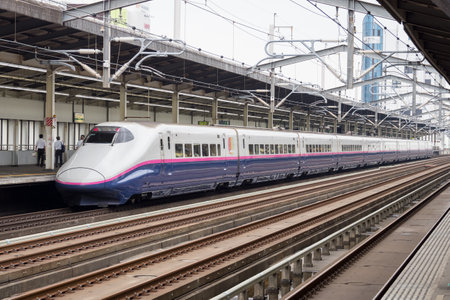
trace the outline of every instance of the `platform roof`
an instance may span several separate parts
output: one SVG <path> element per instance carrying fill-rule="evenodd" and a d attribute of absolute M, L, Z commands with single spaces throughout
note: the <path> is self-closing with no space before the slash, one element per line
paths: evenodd
<path fill-rule="evenodd" d="M 26 94 L 33 90 L 45 90 L 45 66 L 41 62 L 67 58 L 56 51 L 86 48 L 103 49 L 103 23 L 94 17 L 63 22 L 64 10 L 53 6 L 44 6 L 42 2 L 6 0 L 1 0 L 0 5 L 0 85 L 22 87 L 21 93 Z M 179 56 L 149 59 L 148 65 L 167 75 L 162 78 L 152 73 L 129 69 L 125 74 L 125 79 L 129 84 L 128 90 L 130 103 L 141 102 L 150 96 L 148 91 L 139 87 L 150 87 L 160 89 L 151 91 L 152 103 L 161 105 L 161 109 L 171 110 L 167 106 L 169 97 L 167 91 L 172 91 L 175 85 L 181 86 L 187 94 L 203 96 L 219 95 L 222 99 L 231 99 L 220 106 L 225 111 L 234 112 L 242 110 L 242 104 L 248 101 L 241 98 L 246 90 L 268 90 L 270 86 L 270 78 L 268 73 L 260 72 L 249 73 L 250 66 L 207 53 L 201 49 L 189 48 Z M 341 103 L 342 115 L 354 121 L 375 121 L 373 108 L 361 103 L 300 84 L 298 93 L 292 94 L 276 113 L 286 114 L 291 108 L 301 113 L 332 118 L 338 114 L 338 103 Z M 76 94 L 99 98 L 112 98 L 119 99 L 119 84 L 114 84 L 109 88 L 103 88 L 101 82 L 92 78 L 77 66 L 75 72 L 58 72 L 56 83 L 57 101 L 77 101 Z M 113 72 L 128 61 L 139 49 L 138 43 L 123 43 L 111 42 L 111 64 Z M 399 118 L 401 126 L 410 123 L 407 116 L 377 109 L 378 120 L 399 124 Z M 208 107 L 210 100 L 185 95 L 182 100 L 186 107 L 198 108 L 199 113 Z M 84 63 L 101 72 L 102 56 L 92 55 L 78 58 Z M 128 29 L 113 27 L 111 36 L 147 36 L 142 33 Z M 162 42 L 152 44 L 149 48 L 153 51 L 175 50 L 179 49 L 171 43 Z M 267 116 L 267 108 L 256 101 L 252 108 L 255 116 Z M 284 86 L 277 86 L 275 92 L 277 100 L 283 99 L 291 91 Z M 269 97 L 269 93 L 259 93 L 259 97 L 267 101 Z M 287 83 L 292 79 L 279 77 L 276 81 Z M 419 130 L 427 124 L 418 124 Z M 105 101 L 99 101 L 98 105 L 104 105 Z"/>
<path fill-rule="evenodd" d="M 403 24 L 405 30 L 417 48 L 423 53 L 426 58 L 433 66 L 437 70 L 444 76 L 446 80 L 450 83 L 450 1 L 446 0 L 377 0 L 397 21 Z"/>

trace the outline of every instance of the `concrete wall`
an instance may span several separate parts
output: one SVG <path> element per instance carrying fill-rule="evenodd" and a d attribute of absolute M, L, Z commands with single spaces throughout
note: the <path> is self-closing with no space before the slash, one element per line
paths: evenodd
<path fill-rule="evenodd" d="M 43 133 L 44 108 L 44 100 L 39 100 L 25 99 L 12 97 L 7 95 L 0 96 L 0 119 L 18 120 L 35 121 L 42 122 L 40 128 L 35 130 L 35 141 L 39 133 Z M 57 102 L 55 105 L 59 134 L 67 146 L 74 146 L 73 141 L 67 141 L 67 125 L 72 123 L 73 112 L 82 112 L 82 106 L 77 104 Z M 107 121 L 108 114 L 109 116 L 109 121 L 119 121 L 120 117 L 120 112 L 118 107 L 110 108 L 89 105 L 87 100 L 84 106 L 85 123 L 95 124 Z M 147 106 L 142 106 L 142 109 L 128 109 L 127 114 L 129 120 L 143 121 L 148 120 L 163 123 L 171 123 L 173 115 L 169 112 L 154 112 L 154 107 L 148 110 Z M 5 165 L 15 165 L 36 164 L 36 157 L 32 156 L 33 151 L 28 150 L 26 151 L 0 151 L 0 166 Z M 199 121 L 208 121 L 211 125 L 212 119 L 208 112 L 204 115 L 193 115 L 190 111 L 180 110 L 180 124 L 198 124 Z M 8 144 L 13 146 L 14 122 L 10 122 Z M 77 137 L 82 134 L 87 134 L 87 126 L 82 125 L 79 132 L 76 133 Z M 230 125 L 242 126 L 244 121 L 238 120 L 230 120 Z M 69 158 L 74 151 L 68 150 L 65 154 L 64 162 Z M 249 121 L 250 127 L 257 124 L 253 121 Z M 73 140 L 73 134 L 72 130 L 70 134 Z M 150 119 L 146 118 L 150 115 Z"/>

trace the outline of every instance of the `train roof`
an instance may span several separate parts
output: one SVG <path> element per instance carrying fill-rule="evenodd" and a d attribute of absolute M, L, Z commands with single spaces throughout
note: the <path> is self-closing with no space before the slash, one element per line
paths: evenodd
<path fill-rule="evenodd" d="M 379 139 L 379 138 L 391 140 L 406 141 L 414 141 L 406 139 L 401 139 L 394 137 L 388 137 L 366 136 L 353 135 L 334 133 L 315 132 L 307 131 L 297 131 L 282 129 L 273 128 L 275 129 L 256 127 L 233 126 L 225 125 L 211 125 L 207 126 L 203 125 L 185 124 L 175 124 L 155 122 L 143 121 L 130 121 L 126 120 L 124 121 L 108 122 L 104 122 L 96 125 L 124 126 L 124 124 L 131 125 L 137 125 L 144 126 L 149 128 L 170 127 L 186 127 L 210 129 L 216 128 L 217 129 L 230 130 L 239 129 L 237 130 L 272 132 L 299 133 L 309 135 L 324 135 L 322 136 L 332 135 L 340 137 L 356 138 Z"/>

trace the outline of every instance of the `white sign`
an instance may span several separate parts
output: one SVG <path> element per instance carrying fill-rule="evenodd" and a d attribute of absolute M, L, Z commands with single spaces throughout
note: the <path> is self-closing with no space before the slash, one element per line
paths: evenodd
<path fill-rule="evenodd" d="M 380 42 L 380 36 L 367 36 L 363 38 L 363 42 L 367 44 L 379 44 Z"/>

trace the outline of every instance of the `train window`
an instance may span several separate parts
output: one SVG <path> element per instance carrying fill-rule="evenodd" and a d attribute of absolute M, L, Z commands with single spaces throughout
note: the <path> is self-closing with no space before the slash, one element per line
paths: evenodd
<path fill-rule="evenodd" d="M 133 140 L 134 138 L 133 134 L 127 129 L 122 127 L 123 128 L 117 128 L 117 136 L 114 142 L 117 143 L 124 143 Z"/>
<path fill-rule="evenodd" d="M 243 149 L 245 149 L 245 139 L 242 140 L 243 145 Z"/>
<path fill-rule="evenodd" d="M 207 157 L 209 156 L 209 145 L 207 144 L 202 144 L 202 156 Z"/>
<path fill-rule="evenodd" d="M 170 151 L 170 137 L 166 138 L 168 139 L 168 148 Z"/>
<path fill-rule="evenodd" d="M 266 154 L 270 154 L 270 146 L 267 144 L 265 145 L 265 149 L 264 153 Z"/>
<path fill-rule="evenodd" d="M 296 147 L 294 143 L 292 146 L 292 153 L 295 153 L 296 151 Z"/>
<path fill-rule="evenodd" d="M 163 139 L 160 139 L 160 150 L 163 150 Z"/>
<path fill-rule="evenodd" d="M 175 154 L 177 158 L 183 157 L 183 145 L 181 144 L 175 144 Z"/>
<path fill-rule="evenodd" d="M 264 144 L 260 144 L 260 149 L 259 153 L 262 155 L 265 153 L 264 148 Z"/>
<path fill-rule="evenodd" d="M 275 154 L 279 154 L 279 146 L 277 143 L 275 146 Z"/>
<path fill-rule="evenodd" d="M 221 151 L 220 144 L 217 144 L 217 155 L 220 156 L 221 156 Z"/>
<path fill-rule="evenodd" d="M 95 126 L 90 132 L 86 138 L 85 143 L 112 143 L 114 140 L 114 143 L 122 143 L 130 141 L 134 139 L 133 134 L 127 129 L 122 127 L 110 126 Z"/>
<path fill-rule="evenodd" d="M 210 147 L 210 156 L 215 156 L 217 155 L 216 150 L 216 146 L 215 144 L 211 144 Z"/>
<path fill-rule="evenodd" d="M 200 148 L 200 144 L 194 144 L 194 157 L 200 157 L 201 155 Z"/>
<path fill-rule="evenodd" d="M 274 149 L 274 145 L 272 143 L 270 146 L 270 154 L 274 154 L 275 153 Z"/>
<path fill-rule="evenodd" d="M 287 155 L 288 151 L 286 143 L 284 146 L 284 153 L 286 153 Z"/>
<path fill-rule="evenodd" d="M 283 145 L 279 145 L 280 154 L 284 154 L 283 148 L 284 150 Z"/>
<path fill-rule="evenodd" d="M 254 151 L 257 156 L 259 153 L 259 144 L 255 144 L 254 147 Z"/>
<path fill-rule="evenodd" d="M 288 145 L 288 153 L 292 153 L 292 150 L 291 145 Z"/>
<path fill-rule="evenodd" d="M 185 155 L 183 156 L 188 157 L 192 157 L 192 144 L 185 144 L 184 147 L 184 151 Z"/>
<path fill-rule="evenodd" d="M 225 149 L 225 138 L 223 138 L 223 149 Z"/>
<path fill-rule="evenodd" d="M 249 144 L 249 155 L 253 155 L 254 153 L 254 145 L 253 144 Z"/>

